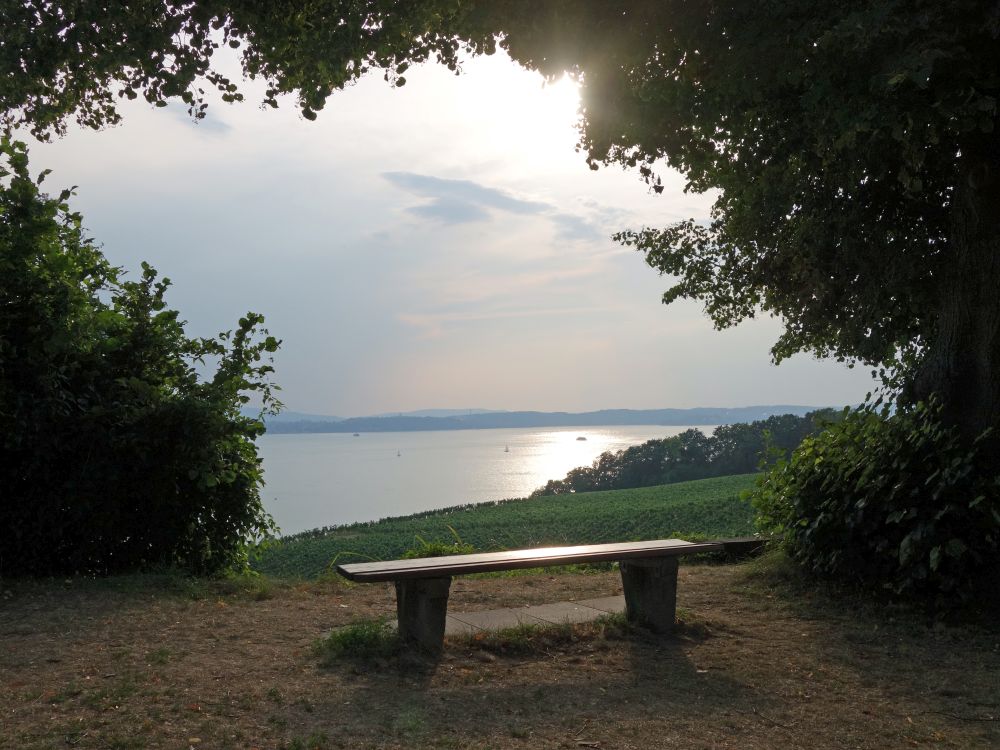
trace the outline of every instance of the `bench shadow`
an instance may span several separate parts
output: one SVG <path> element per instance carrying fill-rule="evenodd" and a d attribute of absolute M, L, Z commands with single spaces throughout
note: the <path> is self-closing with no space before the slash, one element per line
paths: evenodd
<path fill-rule="evenodd" d="M 357 719 L 360 734 L 372 731 L 391 735 L 404 744 L 419 745 L 421 738 L 438 737 L 451 733 L 467 739 L 507 735 L 515 738 L 544 732 L 571 742 L 581 726 L 604 727 L 638 724 L 667 716 L 693 727 L 732 713 L 750 714 L 756 706 L 766 708 L 772 701 L 754 688 L 718 670 L 707 669 L 691 660 L 690 651 L 712 635 L 698 626 L 681 626 L 676 634 L 661 637 L 641 630 L 607 642 L 583 641 L 559 650 L 513 656 L 489 656 L 470 645 L 449 644 L 440 658 L 406 655 L 383 667 L 356 676 L 351 685 L 366 695 L 366 717 Z"/>

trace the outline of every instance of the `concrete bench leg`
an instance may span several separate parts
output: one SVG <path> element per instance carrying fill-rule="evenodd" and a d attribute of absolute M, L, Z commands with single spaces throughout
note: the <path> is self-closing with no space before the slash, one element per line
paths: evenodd
<path fill-rule="evenodd" d="M 660 557 L 658 558 L 621 560 L 620 567 L 626 603 L 626 616 L 628 621 L 648 628 L 658 633 L 667 633 L 674 629 L 676 613 L 676 597 L 678 566 L 678 559 L 674 557 Z"/>
<path fill-rule="evenodd" d="M 442 652 L 444 636 L 451 577 L 442 578 L 412 579 L 395 582 L 397 602 L 398 632 L 404 642 L 413 643 L 426 652 L 436 654 Z"/>

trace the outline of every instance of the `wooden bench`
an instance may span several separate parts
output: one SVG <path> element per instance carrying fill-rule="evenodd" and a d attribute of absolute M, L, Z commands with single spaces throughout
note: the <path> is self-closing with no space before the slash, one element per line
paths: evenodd
<path fill-rule="evenodd" d="M 350 580 L 360 582 L 395 582 L 399 633 L 402 639 L 432 653 L 439 653 L 443 646 L 450 583 L 454 575 L 574 564 L 612 561 L 620 564 L 628 620 L 660 633 L 669 632 L 675 624 L 678 556 L 709 552 L 746 552 L 761 546 L 762 539 L 736 539 L 694 543 L 676 539 L 662 540 L 533 549 L 451 556 L 336 565 L 338 572 Z"/>

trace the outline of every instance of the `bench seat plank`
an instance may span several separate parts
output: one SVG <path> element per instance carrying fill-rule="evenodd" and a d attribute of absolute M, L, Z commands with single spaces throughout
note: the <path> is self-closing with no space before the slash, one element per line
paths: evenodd
<path fill-rule="evenodd" d="M 378 562 L 341 564 L 336 566 L 338 572 L 349 580 L 363 582 L 392 581 L 447 577 L 464 574 L 594 562 L 663 557 L 724 550 L 724 544 L 715 542 L 689 542 L 677 539 L 659 540 L 532 549 Z"/>

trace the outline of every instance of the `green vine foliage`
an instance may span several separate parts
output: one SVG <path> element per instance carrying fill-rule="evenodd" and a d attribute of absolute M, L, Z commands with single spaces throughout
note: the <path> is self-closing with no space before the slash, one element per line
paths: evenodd
<path fill-rule="evenodd" d="M 263 432 L 263 421 L 240 415 L 254 392 L 266 412 L 277 410 L 270 357 L 280 343 L 262 328 L 263 316 L 248 313 L 234 330 L 213 338 L 188 338 L 177 312 L 167 308 L 163 298 L 170 282 L 144 263 L 140 279 L 127 281 L 82 231 L 81 217 L 67 206 L 71 190 L 52 198 L 40 191 L 45 172 L 35 180 L 29 176 L 27 147 L 4 136 L 0 146 L 0 575 L 101 574 L 159 566 L 178 566 L 203 574 L 245 564 L 249 543 L 276 530 L 260 501 L 262 470 L 254 439 Z"/>
<path fill-rule="evenodd" d="M 871 404 L 845 413 L 845 418 L 818 435 L 806 438 L 792 456 L 761 478 L 752 496 L 761 530 L 781 535 L 787 551 L 809 572 L 853 585 L 881 588 L 901 597 L 923 601 L 942 610 L 967 602 L 987 577 L 1000 571 L 1000 480 L 978 440 L 970 449 L 952 428 L 941 425 L 939 404 L 932 399 L 891 415 Z"/>

